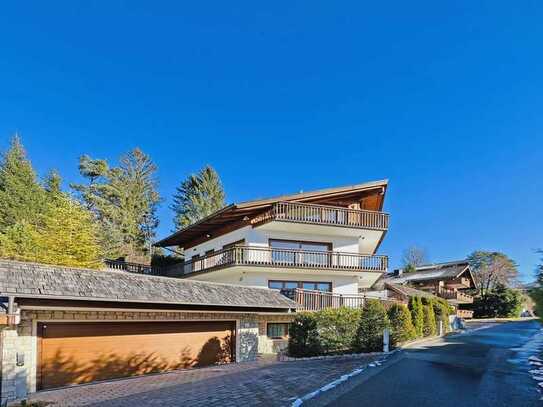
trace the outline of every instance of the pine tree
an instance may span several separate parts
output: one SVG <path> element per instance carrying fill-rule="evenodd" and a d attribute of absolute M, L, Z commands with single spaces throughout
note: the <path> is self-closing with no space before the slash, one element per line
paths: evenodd
<path fill-rule="evenodd" d="M 173 197 L 174 202 L 171 208 L 174 212 L 174 224 L 177 230 L 181 229 L 211 214 L 225 206 L 225 196 L 222 184 L 218 174 L 211 166 L 207 165 L 196 174 L 191 175 L 181 183 Z"/>
<path fill-rule="evenodd" d="M 47 193 L 51 196 L 58 196 L 61 192 L 61 188 L 62 180 L 59 173 L 55 169 L 49 172 L 44 181 L 44 187 Z"/>
<path fill-rule="evenodd" d="M 45 197 L 43 188 L 40 185 L 30 162 L 27 157 L 23 146 L 18 136 L 13 136 L 10 148 L 3 156 L 0 165 L 0 231 L 4 231 L 9 227 L 21 222 L 32 225 L 38 222 L 39 215 L 43 210 L 45 203 Z"/>
<path fill-rule="evenodd" d="M 3 159 L 0 176 L 0 195 L 10 193 L 9 197 L 5 199 L 9 205 L 2 206 L 2 213 L 10 216 L 9 221 L 0 231 L 0 257 L 24 261 L 30 261 L 69 266 L 97 268 L 101 265 L 101 253 L 98 241 L 98 229 L 91 212 L 84 208 L 68 195 L 62 192 L 60 175 L 55 171 L 50 172 L 44 182 L 44 186 L 39 184 L 35 173 L 18 138 L 14 138 L 12 146 Z"/>
<path fill-rule="evenodd" d="M 121 157 L 119 167 L 110 168 L 106 161 L 93 159 L 86 155 L 81 157 L 79 168 L 81 175 L 89 180 L 87 185 L 76 184 L 71 187 L 79 192 L 81 199 L 88 208 L 92 210 L 100 224 L 102 238 L 101 242 L 105 253 L 108 257 L 131 256 L 141 256 L 149 252 L 150 247 L 158 222 L 156 211 L 160 199 L 157 189 L 158 184 L 155 178 L 156 166 L 146 154 L 137 148 Z"/>

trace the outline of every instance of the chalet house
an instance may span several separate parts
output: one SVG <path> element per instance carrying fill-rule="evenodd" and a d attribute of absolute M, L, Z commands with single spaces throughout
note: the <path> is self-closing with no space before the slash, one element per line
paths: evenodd
<path fill-rule="evenodd" d="M 333 306 L 361 306 L 365 297 L 358 290 L 371 287 L 380 276 L 387 271 L 388 257 L 376 253 L 387 232 L 389 216 L 382 211 L 388 182 L 384 180 L 345 187 L 327 189 L 282 196 L 230 205 L 156 243 L 159 247 L 177 247 L 183 249 L 186 261 L 167 270 L 170 275 L 196 281 L 210 281 L 279 290 L 300 304 L 302 309 L 313 310 Z M 285 335 L 286 326 L 275 326 L 271 329 Z"/>
<path fill-rule="evenodd" d="M 417 290 L 418 294 L 422 291 L 445 299 L 455 308 L 456 316 L 462 318 L 473 318 L 473 310 L 463 309 L 463 305 L 473 303 L 473 297 L 464 291 L 476 288 L 476 284 L 467 261 L 463 260 L 444 263 L 433 264 L 417 267 L 415 272 L 405 273 L 400 269 L 382 279 L 376 286 L 377 289 L 386 290 L 388 298 L 405 298 L 405 294 L 410 295 L 415 295 L 413 290 Z"/>
<path fill-rule="evenodd" d="M 254 360 L 259 352 L 261 336 L 268 337 L 261 329 L 269 322 L 284 323 L 292 320 L 297 304 L 275 290 L 128 273 L 124 271 L 110 271 L 88 270 L 0 260 L 0 404 L 25 397 L 34 391 L 101 380 L 217 364 Z"/>

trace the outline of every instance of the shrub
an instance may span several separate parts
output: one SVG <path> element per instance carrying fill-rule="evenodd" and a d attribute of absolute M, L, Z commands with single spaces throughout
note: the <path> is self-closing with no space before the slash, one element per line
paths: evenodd
<path fill-rule="evenodd" d="M 422 302 L 420 297 L 411 297 L 409 301 L 409 308 L 411 313 L 412 321 L 415 329 L 416 337 L 422 337 L 423 335 L 424 320 L 423 311 L 423 307 Z"/>
<path fill-rule="evenodd" d="M 396 346 L 399 343 L 407 341 L 416 338 L 416 333 L 409 310 L 405 305 L 397 304 L 393 304 L 387 311 L 391 332 L 390 338 L 392 346 Z"/>
<path fill-rule="evenodd" d="M 423 334 L 425 337 L 430 336 L 436 336 L 436 321 L 433 307 L 430 303 L 429 305 L 423 305 L 423 322 L 424 320 L 423 329 Z"/>
<path fill-rule="evenodd" d="M 363 308 L 356 336 L 353 344 L 354 350 L 362 352 L 367 352 L 382 351 L 383 347 L 383 331 L 388 325 L 388 318 L 383 304 L 377 300 L 372 299 L 367 300 Z"/>
<path fill-rule="evenodd" d="M 523 297 L 521 293 L 517 290 L 505 287 L 506 286 L 499 284 L 494 289 L 489 291 L 484 295 L 475 299 L 472 307 L 476 318 L 483 317 L 481 318 L 510 317 L 519 317 L 522 310 Z"/>
<path fill-rule="evenodd" d="M 361 315 L 361 309 L 342 307 L 340 308 L 328 308 L 315 313 L 314 316 L 316 320 L 320 346 L 324 353 L 342 352 L 351 349 L 357 330 Z"/>
<path fill-rule="evenodd" d="M 323 352 L 319 341 L 319 336 L 317 326 L 317 322 L 314 314 L 306 313 L 300 313 L 290 325 L 289 330 L 288 352 L 290 356 L 297 357 L 317 356 Z"/>
<path fill-rule="evenodd" d="M 445 299 L 439 298 L 435 298 L 432 303 L 436 319 L 436 329 L 439 334 L 439 322 L 441 321 L 443 324 L 443 328 L 444 332 L 448 332 L 450 329 L 449 316 L 452 311 L 450 306 Z"/>

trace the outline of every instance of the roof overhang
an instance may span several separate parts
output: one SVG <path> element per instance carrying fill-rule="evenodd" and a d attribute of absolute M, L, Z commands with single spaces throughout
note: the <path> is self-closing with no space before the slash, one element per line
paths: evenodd
<path fill-rule="evenodd" d="M 271 198 L 250 201 L 229 205 L 191 225 L 184 228 L 157 242 L 154 245 L 159 247 L 182 246 L 186 243 L 205 235 L 209 234 L 210 239 L 213 235 L 213 231 L 227 224 L 233 224 L 238 227 L 242 227 L 250 224 L 250 218 L 268 209 L 274 204 L 280 202 L 290 202 L 313 203 L 316 201 L 324 201 L 328 199 L 347 198 L 355 196 L 374 190 L 379 190 L 384 197 L 388 184 L 388 179 L 342 187 L 325 189 L 288 195 L 279 196 Z M 382 210 L 383 202 L 382 198 L 379 210 Z"/>

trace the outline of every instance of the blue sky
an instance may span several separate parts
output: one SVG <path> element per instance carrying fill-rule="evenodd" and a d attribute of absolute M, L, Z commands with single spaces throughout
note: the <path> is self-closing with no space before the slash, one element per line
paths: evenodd
<path fill-rule="evenodd" d="M 543 246 L 543 113 L 543 3 L 536 1 L 380 2 L 230 2 L 31 2 L 4 3 L 0 19 L 0 149 L 6 149 L 10 135 L 19 130 L 36 169 L 42 174 L 52 167 L 59 170 L 67 183 L 78 181 L 77 158 L 84 153 L 114 161 L 128 149 L 139 145 L 159 166 L 160 191 L 164 199 L 160 212 L 159 238 L 172 230 L 170 204 L 176 184 L 208 162 L 217 168 L 223 180 L 229 202 L 384 178 L 391 179 L 385 208 L 391 215 L 391 229 L 379 252 L 390 255 L 393 267 L 398 264 L 403 248 L 413 244 L 426 248 L 432 262 L 462 258 L 475 249 L 502 250 L 518 262 L 524 279 L 530 278 L 538 258 L 533 249 Z"/>

